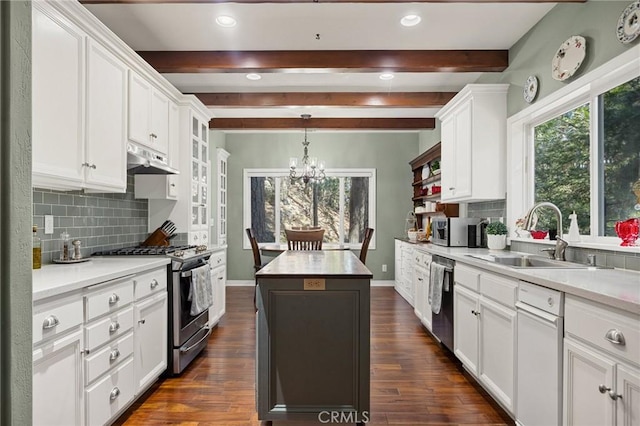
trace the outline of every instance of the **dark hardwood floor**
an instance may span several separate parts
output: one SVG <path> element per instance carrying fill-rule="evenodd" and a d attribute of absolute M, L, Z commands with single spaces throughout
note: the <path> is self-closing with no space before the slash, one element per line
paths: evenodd
<path fill-rule="evenodd" d="M 373 287 L 372 291 L 371 312 L 371 412 L 369 425 L 513 425 L 513 421 L 473 382 L 452 355 L 448 355 L 422 327 L 411 307 L 391 288 Z M 180 377 L 162 379 L 138 402 L 119 419 L 118 423 L 128 425 L 178 424 L 193 425 L 260 425 L 255 410 L 255 321 L 252 287 L 228 287 L 226 314 L 212 334 L 207 348 Z"/>

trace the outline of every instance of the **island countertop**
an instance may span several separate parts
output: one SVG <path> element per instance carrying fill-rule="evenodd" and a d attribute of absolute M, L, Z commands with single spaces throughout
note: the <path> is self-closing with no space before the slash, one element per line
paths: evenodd
<path fill-rule="evenodd" d="M 351 251 L 333 250 L 319 251 L 286 251 L 256 273 L 257 278 L 314 277 L 349 278 L 372 278 L 373 274 Z"/>

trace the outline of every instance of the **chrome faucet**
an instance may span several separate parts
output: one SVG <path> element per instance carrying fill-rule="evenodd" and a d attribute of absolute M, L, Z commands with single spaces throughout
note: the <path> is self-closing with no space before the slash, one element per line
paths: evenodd
<path fill-rule="evenodd" d="M 525 217 L 524 230 L 530 231 L 533 225 L 535 211 L 542 207 L 548 207 L 555 211 L 557 223 L 557 230 L 556 245 L 555 249 L 543 249 L 542 251 L 549 251 L 553 250 L 554 259 L 564 261 L 565 259 L 565 250 L 568 245 L 566 241 L 562 239 L 563 234 L 562 219 L 562 215 L 560 209 L 555 204 L 548 202 L 541 202 L 534 205 L 528 212 Z"/>

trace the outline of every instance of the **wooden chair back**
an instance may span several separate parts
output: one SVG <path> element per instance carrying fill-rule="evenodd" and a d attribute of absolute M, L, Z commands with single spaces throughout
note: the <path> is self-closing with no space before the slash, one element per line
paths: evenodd
<path fill-rule="evenodd" d="M 359 259 L 364 265 L 366 262 L 366 258 L 370 241 L 371 241 L 374 230 L 373 228 L 366 228 L 365 231 L 364 238 L 362 243 L 362 247 L 360 253 Z"/>
<path fill-rule="evenodd" d="M 250 242 L 253 254 L 254 262 L 254 271 L 258 272 L 257 271 L 262 268 L 262 264 L 260 251 L 258 245 L 255 235 L 252 228 L 247 228 L 246 231 L 248 238 Z"/>
<path fill-rule="evenodd" d="M 321 250 L 324 233 L 324 229 L 304 230 L 299 230 L 285 229 L 288 243 L 288 250 Z"/>

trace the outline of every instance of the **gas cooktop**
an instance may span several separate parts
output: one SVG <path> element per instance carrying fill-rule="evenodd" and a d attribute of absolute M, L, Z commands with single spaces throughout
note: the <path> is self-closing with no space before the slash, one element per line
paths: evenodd
<path fill-rule="evenodd" d="M 176 246 L 139 246 L 127 247 L 116 249 L 95 252 L 92 256 L 117 256 L 140 255 L 168 255 L 175 252 L 184 251 L 195 249 L 200 246 L 190 245 L 180 245 Z"/>

